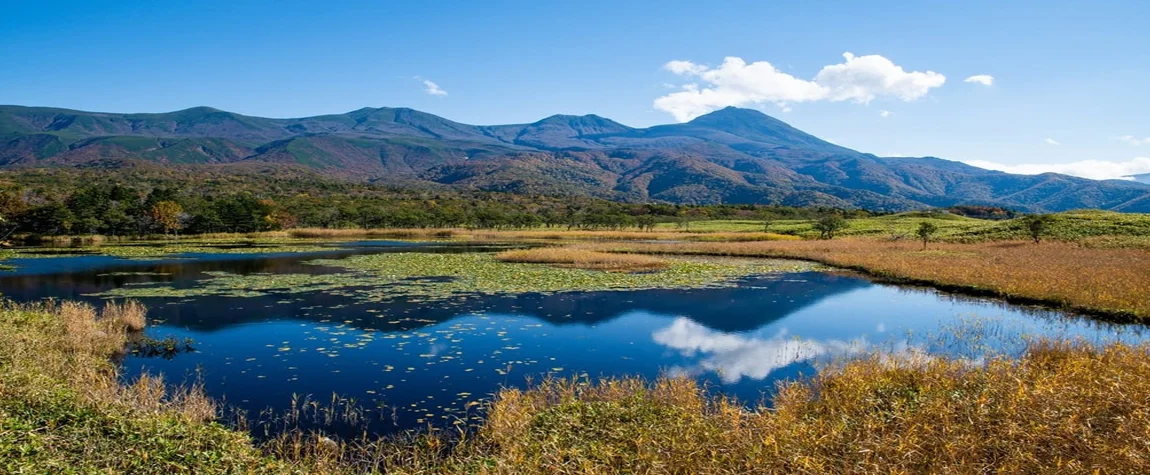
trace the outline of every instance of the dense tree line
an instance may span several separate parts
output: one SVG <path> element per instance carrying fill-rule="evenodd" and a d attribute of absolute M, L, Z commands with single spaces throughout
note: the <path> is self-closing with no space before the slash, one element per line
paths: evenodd
<path fill-rule="evenodd" d="M 712 219 L 762 219 L 765 228 L 775 219 L 815 218 L 830 213 L 866 216 L 869 212 L 774 206 L 736 205 L 691 206 L 660 203 L 621 203 L 593 198 L 516 195 L 482 192 L 464 193 L 441 190 L 415 190 L 329 182 L 320 179 L 246 176 L 218 178 L 224 183 L 214 182 L 212 177 L 182 177 L 141 174 L 126 177 L 105 172 L 85 175 L 62 171 L 57 174 L 12 174 L 0 183 L 0 237 L 6 234 L 29 235 L 88 235 L 126 236 L 156 234 L 242 233 L 295 228 L 419 228 L 462 227 L 492 229 L 508 229 L 541 227 L 571 229 L 651 229 L 658 223 L 673 222 L 688 230 L 691 222 Z"/>

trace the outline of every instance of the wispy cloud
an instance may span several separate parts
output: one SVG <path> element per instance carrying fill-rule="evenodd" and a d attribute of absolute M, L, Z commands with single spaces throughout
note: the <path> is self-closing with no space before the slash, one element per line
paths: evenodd
<path fill-rule="evenodd" d="M 967 77 L 964 81 L 966 83 L 975 83 L 983 85 L 988 87 L 993 85 L 995 77 L 985 74 L 984 74 Z"/>
<path fill-rule="evenodd" d="M 433 81 L 416 77 L 416 79 L 420 80 L 424 86 L 426 93 L 430 95 L 437 96 L 446 96 L 448 95 L 447 91 L 443 90 L 440 86 Z"/>
<path fill-rule="evenodd" d="M 1049 137 L 1044 139 L 1044 142 L 1049 145 L 1055 145 L 1053 146 L 1061 145 L 1061 143 Z"/>
<path fill-rule="evenodd" d="M 891 112 L 887 110 L 880 110 L 879 115 L 883 118 L 888 118 L 891 114 Z"/>
<path fill-rule="evenodd" d="M 1124 135 L 1115 138 L 1130 144 L 1138 146 L 1145 145 L 1150 145 L 1150 137 L 1140 138 L 1130 135 Z"/>
<path fill-rule="evenodd" d="M 679 121 L 686 121 L 723 107 L 774 104 L 785 110 L 793 103 L 820 101 L 851 101 L 859 103 L 868 103 L 877 98 L 890 98 L 911 101 L 924 97 L 931 89 L 943 86 L 946 79 L 942 74 L 931 71 L 909 71 L 880 55 L 856 56 L 849 52 L 843 54 L 844 62 L 823 67 L 812 80 L 802 79 L 781 71 L 767 61 L 748 62 L 738 57 L 727 57 L 720 66 L 714 68 L 684 60 L 674 60 L 663 65 L 665 69 L 690 81 L 680 86 L 681 90 L 658 98 L 654 102 L 654 108 L 670 113 Z"/>
<path fill-rule="evenodd" d="M 1033 175 L 1044 173 L 1057 173 L 1093 179 L 1121 179 L 1133 175 L 1145 173 L 1150 173 L 1150 157 L 1136 157 L 1128 161 L 1086 160 L 1068 163 L 1028 164 L 1003 164 L 994 162 L 977 160 L 965 161 L 965 163 L 978 167 L 1018 174 Z"/>

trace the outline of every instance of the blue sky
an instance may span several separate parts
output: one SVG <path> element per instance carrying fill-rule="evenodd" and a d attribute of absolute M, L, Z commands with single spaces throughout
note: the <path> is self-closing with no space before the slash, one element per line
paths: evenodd
<path fill-rule="evenodd" d="M 1150 153 L 1150 27 L 1150 1 L 881 2 L 665 1 L 652 2 L 567 1 L 350 1 L 310 2 L 40 1 L 6 0 L 0 20 L 0 103 L 118 112 L 160 112 L 205 105 L 250 115 L 288 117 L 344 112 L 367 106 L 408 106 L 470 124 L 529 123 L 555 113 L 603 115 L 634 127 L 673 122 L 725 105 L 757 108 L 822 138 L 878 155 L 936 156 L 1024 172 L 1056 171 L 1100 178 L 1149 171 Z"/>

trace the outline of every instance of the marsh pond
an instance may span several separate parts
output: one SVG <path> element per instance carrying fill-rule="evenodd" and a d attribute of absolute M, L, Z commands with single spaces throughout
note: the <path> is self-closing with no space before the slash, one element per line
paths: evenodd
<path fill-rule="evenodd" d="M 701 380 L 710 391 L 752 403 L 768 402 L 777 381 L 814 374 L 823 363 L 872 351 L 907 358 L 943 355 L 979 361 L 993 355 L 1019 353 L 1029 338 L 1044 336 L 1075 337 L 1094 342 L 1143 340 L 1143 326 L 1109 324 L 1049 310 L 1008 305 L 998 301 L 955 296 L 933 290 L 878 284 L 860 276 L 797 261 L 678 258 L 664 271 L 628 274 L 498 262 L 493 253 L 510 245 L 369 241 L 318 245 L 303 248 L 195 249 L 166 256 L 28 250 L 5 262 L 15 268 L 0 273 L 0 294 L 11 300 L 72 299 L 98 304 L 105 299 L 135 298 L 149 306 L 148 337 L 190 339 L 192 350 L 159 357 L 128 355 L 122 363 L 126 381 L 145 371 L 164 374 L 170 383 L 199 381 L 210 395 L 250 414 L 277 413 L 310 401 L 356 405 L 374 432 L 472 423 L 481 416 L 482 401 L 503 387 L 524 387 L 547 377 L 577 377 L 686 375 Z"/>

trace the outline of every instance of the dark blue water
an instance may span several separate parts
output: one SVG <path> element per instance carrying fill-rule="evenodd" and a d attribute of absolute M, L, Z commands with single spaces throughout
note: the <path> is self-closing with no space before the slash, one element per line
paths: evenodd
<path fill-rule="evenodd" d="M 989 300 L 957 297 L 933 291 L 876 284 L 855 275 L 833 272 L 805 272 L 749 277 L 728 288 L 487 296 L 442 304 L 398 300 L 367 303 L 322 293 L 236 298 L 142 299 L 150 308 L 148 333 L 154 337 L 191 338 L 196 351 L 167 359 L 130 357 L 123 363 L 126 379 L 145 371 L 165 373 L 170 383 L 198 379 L 212 395 L 253 414 L 265 409 L 286 410 L 294 397 L 330 402 L 334 393 L 367 409 L 374 430 L 383 432 L 432 424 L 442 426 L 476 418 L 474 402 L 506 386 L 522 387 L 545 376 L 600 376 L 681 374 L 699 378 L 712 390 L 752 402 L 767 399 L 777 381 L 813 374 L 820 362 L 876 350 L 902 356 L 949 355 L 977 361 L 989 355 L 1020 352 L 1028 338 L 1039 336 L 1079 337 L 1092 342 L 1143 340 L 1143 326 L 1107 324 L 1046 310 L 1012 306 Z M 470 252 L 478 249 L 458 246 L 420 246 L 407 243 L 360 243 L 318 254 L 195 255 L 155 261 L 133 261 L 97 256 L 73 256 L 12 261 L 19 270 L 0 275 L 0 293 L 19 302 L 50 297 L 96 301 L 83 295 L 139 283 L 164 282 L 177 287 L 192 286 L 212 270 L 236 273 L 310 273 L 335 271 L 302 263 L 318 257 L 337 258 L 368 252 Z"/>

